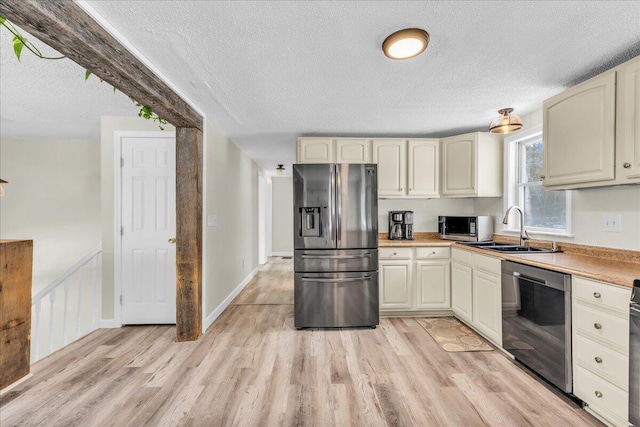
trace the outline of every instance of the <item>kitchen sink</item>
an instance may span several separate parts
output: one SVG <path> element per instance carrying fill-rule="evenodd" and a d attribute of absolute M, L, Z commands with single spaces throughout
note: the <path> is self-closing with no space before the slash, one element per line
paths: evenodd
<path fill-rule="evenodd" d="M 513 247 L 514 245 L 507 243 L 502 243 L 490 241 L 485 241 L 483 242 L 459 242 L 460 244 L 468 246 L 484 248 L 490 249 L 492 248 L 503 247 L 510 246 L 508 247 Z"/>
<path fill-rule="evenodd" d="M 460 242 L 460 244 L 498 252 L 507 253 L 527 254 L 528 253 L 549 253 L 554 251 L 550 249 L 539 248 L 526 246 L 520 246 L 508 243 L 500 243 L 498 242 L 489 241 L 485 242 Z"/>
<path fill-rule="evenodd" d="M 499 246 L 497 247 L 483 247 L 484 249 L 497 251 L 507 253 L 545 253 L 554 252 L 550 249 L 538 248 L 533 247 L 521 246 Z"/>

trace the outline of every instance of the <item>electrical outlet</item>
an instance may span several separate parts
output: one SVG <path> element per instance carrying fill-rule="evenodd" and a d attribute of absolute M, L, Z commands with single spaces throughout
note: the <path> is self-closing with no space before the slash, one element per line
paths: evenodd
<path fill-rule="evenodd" d="M 602 216 L 602 231 L 609 232 L 616 232 L 620 233 L 622 231 L 621 216 L 620 214 L 606 214 Z"/>

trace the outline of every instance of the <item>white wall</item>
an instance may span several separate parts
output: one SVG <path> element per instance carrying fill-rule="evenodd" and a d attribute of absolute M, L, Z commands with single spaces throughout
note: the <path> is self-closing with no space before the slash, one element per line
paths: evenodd
<path fill-rule="evenodd" d="M 550 240 L 564 241 L 573 243 L 633 250 L 640 250 L 640 185 L 623 186 L 576 190 L 572 191 L 572 237 L 558 237 L 530 234 L 535 238 Z M 503 198 L 491 198 L 489 199 L 477 199 L 473 202 L 476 214 L 488 213 L 496 216 L 496 233 L 510 234 L 502 230 L 501 218 L 504 212 Z M 622 218 L 622 233 L 602 231 L 602 214 L 620 214 Z M 525 129 L 542 124 L 542 109 L 522 117 Z"/>
<path fill-rule="evenodd" d="M 293 186 L 292 177 L 272 177 L 272 254 L 283 256 L 292 255 L 293 251 Z"/>
<path fill-rule="evenodd" d="M 4 185 L 6 195 L 0 199 L 0 238 L 5 239 L 32 239 L 34 243 L 33 278 L 33 290 L 34 294 L 57 278 L 100 243 L 100 141 L 90 140 L 27 140 L 3 139 L 0 143 L 0 177 L 10 182 Z"/>
<path fill-rule="evenodd" d="M 101 140 L 100 144 L 101 168 L 101 207 L 102 229 L 101 233 L 103 249 L 102 258 L 102 313 L 103 319 L 114 319 L 114 229 L 115 225 L 114 216 L 114 156 L 115 152 L 114 131 L 160 131 L 158 124 L 151 121 L 137 117 L 125 117 L 103 116 L 101 120 Z M 174 127 L 170 125 L 163 125 L 166 132 L 175 132 Z"/>
<path fill-rule="evenodd" d="M 203 316 L 206 324 L 206 318 L 212 314 L 254 271 L 258 266 L 258 179 L 259 167 L 241 149 L 214 126 L 211 122 L 206 121 L 204 137 L 205 151 L 205 219 L 204 224 L 205 244 L 205 275 L 203 282 L 205 304 Z M 208 227 L 206 219 L 208 215 L 217 215 L 218 223 L 217 227 Z"/>

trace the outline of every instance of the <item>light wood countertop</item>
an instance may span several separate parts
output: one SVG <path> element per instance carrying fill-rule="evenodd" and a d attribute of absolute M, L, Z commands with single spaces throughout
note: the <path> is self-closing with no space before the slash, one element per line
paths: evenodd
<path fill-rule="evenodd" d="M 400 240 L 389 240 L 386 234 L 379 234 L 379 247 L 415 247 L 448 246 L 478 253 L 484 255 L 512 261 L 601 281 L 629 288 L 633 286 L 633 280 L 640 277 L 640 252 L 596 247 L 592 246 L 561 243 L 560 248 L 564 252 L 548 253 L 520 254 L 506 254 L 459 244 L 453 241 L 439 239 L 436 233 L 415 233 L 415 240 L 410 241 Z M 550 246 L 550 242 L 532 241 L 532 247 L 543 247 Z M 494 240 L 518 242 L 517 240 L 496 235 Z"/>

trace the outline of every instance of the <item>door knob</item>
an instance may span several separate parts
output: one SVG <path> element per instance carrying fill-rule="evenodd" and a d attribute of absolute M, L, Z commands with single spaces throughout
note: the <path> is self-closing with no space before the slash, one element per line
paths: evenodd
<path fill-rule="evenodd" d="M 172 244 L 175 244 L 177 240 L 175 237 L 173 238 L 168 239 L 168 242 Z"/>

